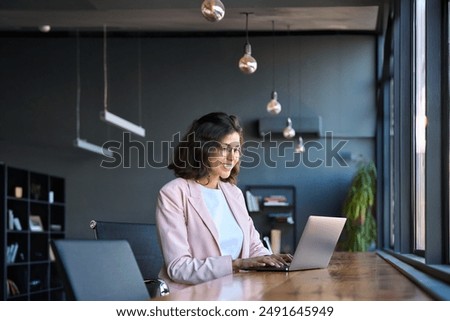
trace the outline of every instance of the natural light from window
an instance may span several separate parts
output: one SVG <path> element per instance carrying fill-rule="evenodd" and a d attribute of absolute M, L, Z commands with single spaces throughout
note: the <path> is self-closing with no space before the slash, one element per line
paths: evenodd
<path fill-rule="evenodd" d="M 426 143 L 426 84 L 425 53 L 426 49 L 425 40 L 425 14 L 426 0 L 416 0 L 415 14 L 416 14 L 414 59 L 415 71 L 414 84 L 415 95 L 414 99 L 415 111 L 415 135 L 414 139 L 415 145 L 415 157 L 414 161 L 415 175 L 415 202 L 414 206 L 415 210 L 415 250 L 420 251 L 425 251 L 425 165 Z"/>

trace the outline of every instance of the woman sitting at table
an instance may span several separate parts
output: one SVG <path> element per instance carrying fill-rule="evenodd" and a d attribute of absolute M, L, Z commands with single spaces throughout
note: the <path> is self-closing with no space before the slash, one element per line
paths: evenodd
<path fill-rule="evenodd" d="M 206 115 L 194 121 L 189 130 L 175 149 L 173 161 L 169 166 L 177 177 L 162 187 L 159 193 L 156 212 L 156 218 L 161 246 L 166 266 L 161 270 L 160 277 L 169 283 L 171 290 L 181 288 L 187 284 L 196 284 L 231 274 L 245 268 L 264 265 L 280 266 L 291 261 L 292 255 L 273 255 L 264 247 L 247 211 L 242 191 L 235 185 L 238 173 L 243 139 L 243 131 L 236 117 L 219 112 Z"/>

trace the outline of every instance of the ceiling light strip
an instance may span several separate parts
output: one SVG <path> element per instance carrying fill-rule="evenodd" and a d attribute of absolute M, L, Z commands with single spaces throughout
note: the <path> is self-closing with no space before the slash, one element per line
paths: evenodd
<path fill-rule="evenodd" d="M 110 124 L 122 129 L 127 130 L 135 134 L 140 136 L 145 137 L 145 130 L 144 128 L 114 114 L 108 111 L 108 85 L 107 62 L 107 44 L 106 29 L 106 25 L 104 25 L 103 49 L 103 58 L 104 80 L 104 110 L 100 112 L 100 119 Z M 139 62 L 139 73 L 140 71 L 140 60 Z M 139 95 L 140 93 L 140 83 L 139 85 Z M 140 74 L 139 76 L 139 82 L 140 80 Z M 139 49 L 140 52 L 140 46 Z M 141 99 L 141 97 L 138 98 Z"/>
<path fill-rule="evenodd" d="M 101 155 L 106 156 L 112 157 L 113 155 L 111 151 L 100 146 L 90 143 L 83 139 L 77 138 L 74 141 L 74 146 L 84 150 L 96 153 Z"/>
<path fill-rule="evenodd" d="M 145 137 L 145 132 L 146 132 L 144 128 L 137 125 L 114 114 L 106 110 L 100 112 L 100 118 L 104 121 L 110 124 L 133 133 L 140 136 Z"/>

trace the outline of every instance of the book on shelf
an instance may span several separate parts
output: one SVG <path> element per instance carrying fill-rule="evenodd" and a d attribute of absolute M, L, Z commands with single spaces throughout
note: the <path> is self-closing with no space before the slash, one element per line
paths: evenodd
<path fill-rule="evenodd" d="M 9 230 L 13 230 L 14 228 L 14 215 L 13 210 L 9 209 L 8 210 L 8 228 Z"/>
<path fill-rule="evenodd" d="M 50 244 L 49 245 L 49 258 L 51 262 L 54 262 L 55 260 L 55 256 L 52 248 Z"/>
<path fill-rule="evenodd" d="M 62 228 L 61 224 L 51 224 L 50 226 L 50 230 L 53 231 L 62 231 Z"/>
<path fill-rule="evenodd" d="M 10 279 L 7 279 L 7 294 L 8 296 L 12 296 L 19 295 L 20 293 L 20 291 L 18 287 L 15 282 Z"/>
<path fill-rule="evenodd" d="M 13 243 L 7 247 L 7 257 L 6 259 L 8 264 L 14 263 L 16 259 L 18 251 L 19 244 L 16 242 L 14 243 Z"/>
<path fill-rule="evenodd" d="M 289 201 L 288 203 L 286 196 L 282 195 L 270 195 L 272 196 L 268 196 L 264 197 L 264 206 L 287 206 L 289 205 Z"/>
<path fill-rule="evenodd" d="M 14 226 L 16 230 L 21 231 L 22 229 L 22 227 L 20 221 L 18 217 L 15 217 L 14 220 Z"/>
<path fill-rule="evenodd" d="M 20 231 L 22 230 L 22 226 L 19 218 L 14 216 L 13 210 L 9 209 L 8 212 L 8 230 L 16 230 Z"/>
<path fill-rule="evenodd" d="M 269 212 L 268 217 L 273 219 L 278 222 L 288 223 L 289 224 L 293 224 L 294 222 L 291 212 L 286 212 L 284 213 L 270 213 Z"/>
<path fill-rule="evenodd" d="M 259 204 L 259 198 L 251 193 L 250 191 L 246 191 L 246 198 L 248 210 L 250 212 L 256 212 L 260 211 Z"/>
<path fill-rule="evenodd" d="M 287 202 L 272 201 L 268 201 L 263 203 L 264 206 L 288 206 L 291 205 Z"/>

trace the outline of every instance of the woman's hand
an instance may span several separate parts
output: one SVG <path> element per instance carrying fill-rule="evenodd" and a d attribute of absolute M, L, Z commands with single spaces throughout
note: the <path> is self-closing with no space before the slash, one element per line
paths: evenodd
<path fill-rule="evenodd" d="M 232 265 L 233 271 L 237 271 L 241 269 L 244 269 L 252 267 L 263 266 L 268 266 L 266 265 L 277 267 L 281 267 L 291 262 L 293 258 L 291 254 L 273 254 L 271 255 L 261 256 L 243 259 L 237 259 L 233 260 Z"/>

